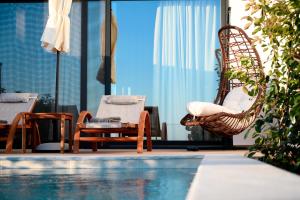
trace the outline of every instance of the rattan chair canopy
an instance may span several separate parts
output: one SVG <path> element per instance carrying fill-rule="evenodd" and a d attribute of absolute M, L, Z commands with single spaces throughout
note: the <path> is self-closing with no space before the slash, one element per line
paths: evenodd
<path fill-rule="evenodd" d="M 258 87 L 258 91 L 256 99 L 250 109 L 240 113 L 234 114 L 223 112 L 218 113 L 207 116 L 195 116 L 188 114 L 183 118 L 180 123 L 185 126 L 201 126 L 206 130 L 212 133 L 225 136 L 230 136 L 238 134 L 245 130 L 253 123 L 260 112 L 262 107 L 266 88 L 264 81 L 260 81 L 264 76 L 262 65 L 259 55 L 251 40 L 241 28 L 234 26 L 228 25 L 221 28 L 218 33 L 221 50 L 221 55 L 222 59 L 220 79 L 219 89 L 215 101 L 216 104 L 222 105 L 225 98 L 231 89 L 242 86 L 244 83 L 237 80 L 229 80 L 225 75 L 228 70 L 237 70 L 235 69 L 243 70 L 240 60 L 241 57 L 246 57 L 252 60 L 252 66 L 251 70 L 247 70 L 247 76 L 251 76 L 252 80 L 255 80 Z"/>

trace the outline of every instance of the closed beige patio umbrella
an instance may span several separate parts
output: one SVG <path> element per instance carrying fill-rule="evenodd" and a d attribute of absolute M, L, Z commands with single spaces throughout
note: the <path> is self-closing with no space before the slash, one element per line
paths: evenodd
<path fill-rule="evenodd" d="M 115 55 L 116 46 L 118 30 L 117 22 L 116 18 L 112 12 L 111 19 L 111 83 L 116 83 L 116 74 Z M 103 85 L 105 82 L 105 68 L 104 64 L 105 50 L 105 22 L 103 22 L 101 26 L 101 58 L 102 58 L 101 62 L 97 75 L 97 80 L 101 82 Z"/>
<path fill-rule="evenodd" d="M 59 52 L 69 52 L 70 48 L 70 20 L 69 15 L 72 3 L 72 0 L 49 0 L 48 5 L 49 11 L 49 15 L 43 34 L 41 38 L 41 46 L 47 50 L 51 52 L 57 52 L 56 66 L 56 70 L 55 103 L 55 111 L 57 111 L 58 103 L 59 87 L 58 89 L 59 81 Z"/>
<path fill-rule="evenodd" d="M 41 38 L 41 42 L 42 42 L 41 46 L 50 51 L 55 52 L 59 51 L 62 52 L 69 52 L 70 36 L 70 21 L 69 16 L 68 16 L 71 8 L 72 0 L 49 0 L 49 15 L 45 29 Z"/>

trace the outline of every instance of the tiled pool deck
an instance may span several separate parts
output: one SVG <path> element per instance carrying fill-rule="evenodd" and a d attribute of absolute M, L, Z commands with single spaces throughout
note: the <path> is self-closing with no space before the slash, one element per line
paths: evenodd
<path fill-rule="evenodd" d="M 91 153 L 87 151 L 80 154 L 30 154 L 0 154 L 0 165 L 1 173 L 5 169 L 26 169 L 30 174 L 30 169 L 69 168 L 69 169 L 82 168 L 124 168 L 124 166 L 131 168 L 198 168 L 190 188 L 186 199 L 191 200 L 196 200 L 203 199 L 207 200 L 216 199 L 232 200 L 239 199 L 263 199 L 280 199 L 284 200 L 289 199 L 300 199 L 300 176 L 288 172 L 255 160 L 249 159 L 243 156 L 246 151 L 206 151 L 188 152 L 184 150 L 153 150 L 153 152 L 145 152 L 139 155 L 133 150 L 102 150 L 95 153 Z"/>

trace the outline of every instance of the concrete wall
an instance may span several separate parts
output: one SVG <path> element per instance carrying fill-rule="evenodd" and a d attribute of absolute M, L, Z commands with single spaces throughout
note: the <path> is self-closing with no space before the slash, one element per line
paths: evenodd
<path fill-rule="evenodd" d="M 237 26 L 243 29 L 247 21 L 245 20 L 240 19 L 248 14 L 245 10 L 245 5 L 248 1 L 238 0 L 228 0 L 229 6 L 231 9 L 230 24 L 233 25 Z M 236 146 L 246 146 L 250 145 L 254 143 L 254 140 L 251 138 L 244 139 L 244 136 L 246 131 L 244 131 L 244 132 L 240 134 L 233 137 L 233 144 Z M 256 45 L 256 49 L 257 49 L 260 55 L 265 71 L 266 72 L 268 71 L 269 67 L 269 63 L 266 62 L 268 54 L 262 51 L 262 48 L 258 45 Z M 251 37 L 252 37 L 253 26 L 248 29 L 249 30 L 245 30 L 247 34 Z"/>

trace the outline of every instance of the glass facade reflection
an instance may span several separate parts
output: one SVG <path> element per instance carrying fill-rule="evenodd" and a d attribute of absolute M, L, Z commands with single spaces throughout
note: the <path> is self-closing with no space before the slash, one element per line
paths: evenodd
<path fill-rule="evenodd" d="M 88 58 L 87 81 L 88 85 L 87 86 L 88 90 L 87 95 L 87 109 L 95 115 L 97 111 L 100 101 L 101 96 L 104 95 L 104 84 L 99 82 L 96 78 L 102 60 L 101 56 L 103 53 L 103 45 L 100 39 L 104 36 L 101 30 L 101 26 L 105 23 L 105 6 L 104 1 L 99 1 L 101 2 L 95 1 L 97 2 L 89 2 L 88 5 Z"/>
<path fill-rule="evenodd" d="M 215 69 L 217 61 L 214 57 L 214 50 L 218 47 L 217 32 L 221 25 L 221 0 L 165 1 L 112 1 L 112 12 L 116 20 L 117 32 L 116 49 L 112 59 L 115 66 L 115 83 L 111 85 L 111 94 L 118 95 L 143 95 L 147 96 L 146 106 L 158 108 L 160 123 L 165 122 L 168 132 L 168 140 L 191 141 L 217 141 L 221 139 L 214 137 L 198 128 L 191 130 L 180 125 L 179 121 L 186 113 L 185 107 L 187 102 L 196 100 L 201 101 L 213 101 L 218 87 L 218 78 Z M 18 91 L 27 92 L 34 92 L 40 94 L 45 102 L 52 104 L 55 94 L 55 77 L 56 55 L 42 49 L 40 40 L 48 17 L 48 5 L 45 1 L 40 3 L 0 3 L 0 63 L 2 63 L 1 78 L 1 87 L 8 92 Z M 78 112 L 83 102 L 80 98 L 81 90 L 86 90 L 86 108 L 94 115 L 97 111 L 101 96 L 104 95 L 105 86 L 96 79 L 97 74 L 101 65 L 105 42 L 102 28 L 105 22 L 105 0 L 87 1 L 87 24 L 82 24 L 82 1 L 73 1 L 70 16 L 71 26 L 70 53 L 60 55 L 59 106 L 69 108 Z M 86 68 L 87 74 L 86 88 L 82 88 L 81 78 L 82 68 Z M 87 60 L 86 65 L 82 64 L 82 51 L 87 51 Z M 82 36 L 87 38 L 87 49 L 82 49 Z M 87 35 L 82 35 L 82 26 L 87 26 Z"/>
<path fill-rule="evenodd" d="M 47 3 L 20 3 L 16 4 L 10 3 L 0 3 L 0 61 L 2 64 L 2 81 L 1 86 L 8 92 L 33 92 L 45 97 L 50 101 L 54 99 L 55 91 L 56 54 L 45 51 L 41 46 L 40 39 L 44 29 L 48 16 L 48 7 Z M 61 53 L 60 60 L 59 102 L 60 105 L 76 106 L 78 110 L 80 103 L 80 55 L 81 51 L 80 47 L 81 31 L 81 4 L 74 2 L 70 14 L 71 23 L 70 52 L 66 54 Z"/>
<path fill-rule="evenodd" d="M 147 96 L 146 105 L 153 107 L 158 107 L 160 120 L 167 123 L 168 140 L 217 140 L 219 139 L 205 133 L 200 129 L 192 132 L 179 124 L 180 120 L 186 113 L 185 107 L 188 102 L 193 101 L 205 101 L 212 102 L 216 95 L 218 85 L 217 76 L 215 69 L 217 63 L 214 52 L 219 46 L 217 36 L 217 32 L 221 24 L 221 0 L 215 0 L 205 1 L 197 0 L 192 1 L 119 1 L 113 2 L 112 7 L 117 19 L 118 25 L 118 38 L 115 58 L 116 62 L 116 84 L 112 84 L 112 93 L 118 95 L 143 95 Z"/>

